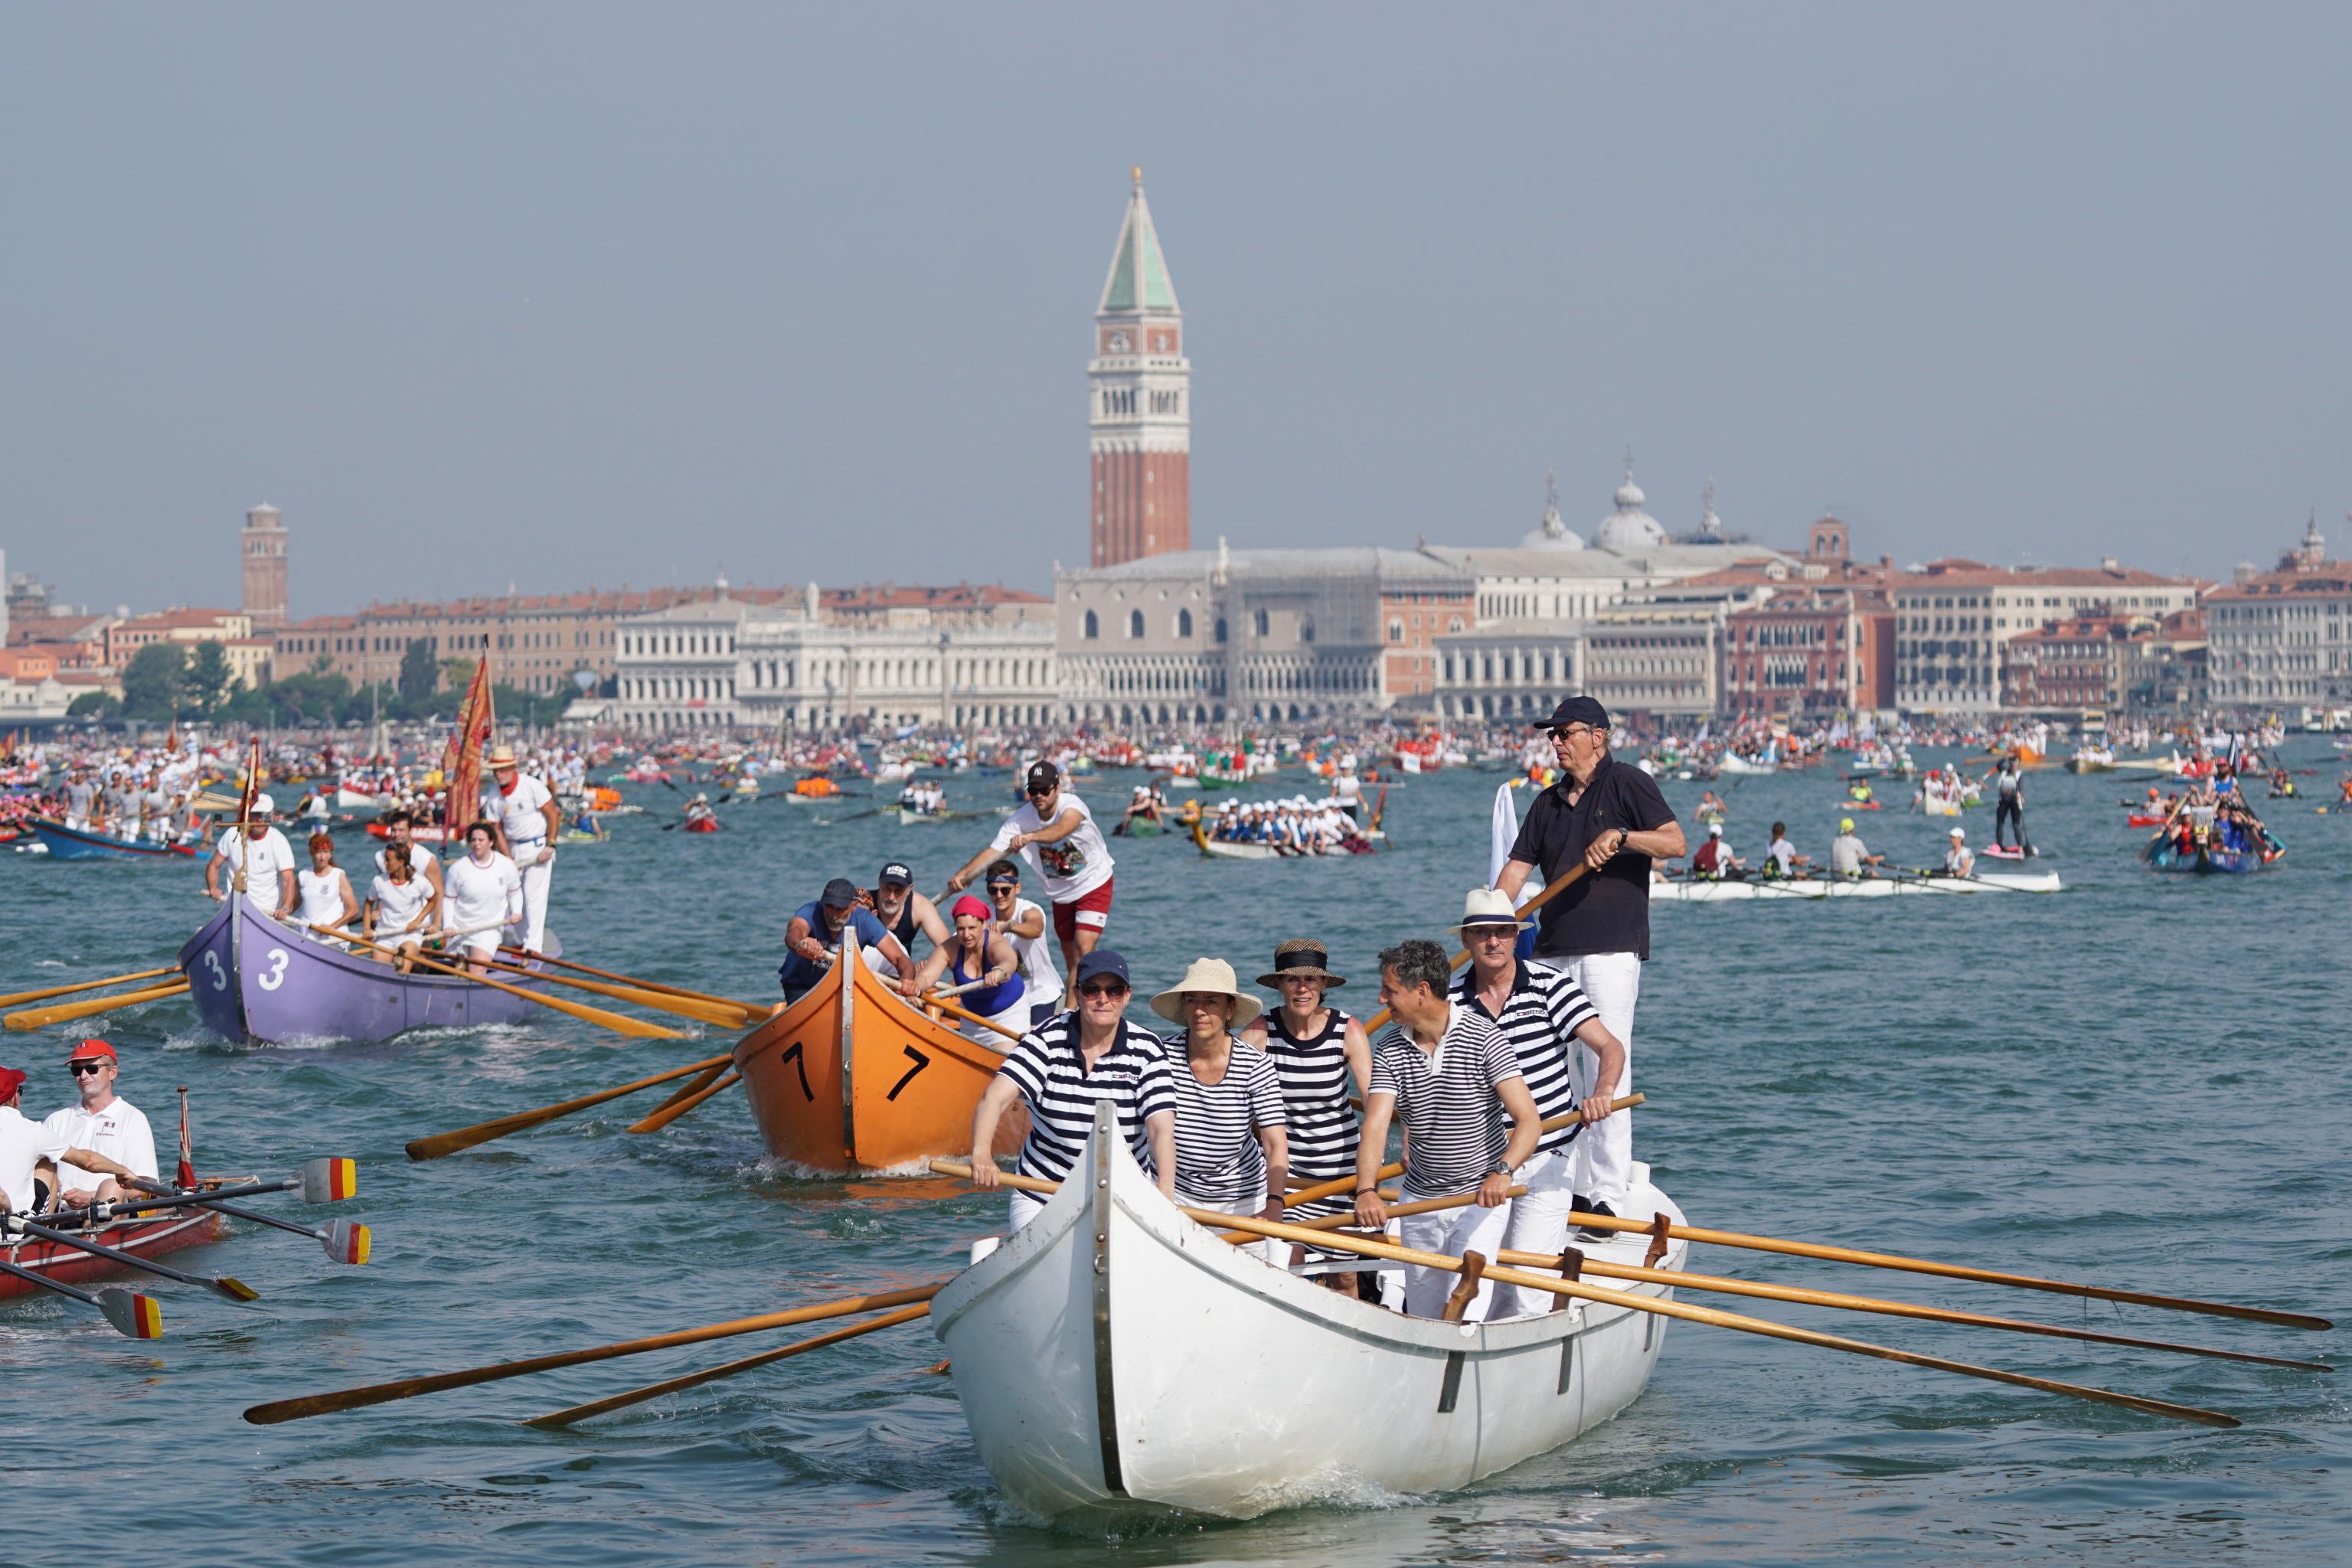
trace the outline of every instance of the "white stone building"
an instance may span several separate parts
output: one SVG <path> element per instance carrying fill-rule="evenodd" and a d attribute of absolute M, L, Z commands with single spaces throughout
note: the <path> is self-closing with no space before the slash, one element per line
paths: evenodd
<path fill-rule="evenodd" d="M 2236 580 L 2205 597 L 2209 699 L 2216 707 L 2338 707 L 2352 700 L 2352 562 L 2328 560 L 2314 519 L 2297 549 L 2283 558 L 2277 569 L 2263 574 L 2242 568 Z"/>

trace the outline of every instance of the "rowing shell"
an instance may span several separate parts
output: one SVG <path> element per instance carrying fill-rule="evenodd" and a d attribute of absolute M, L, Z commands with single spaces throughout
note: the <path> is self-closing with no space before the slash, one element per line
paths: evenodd
<path fill-rule="evenodd" d="M 1653 1314 L 1596 1303 L 1484 1325 L 1402 1317 L 1258 1260 L 1188 1219 L 1161 1195 L 1127 1151 L 1108 1102 L 1101 1103 L 1085 1159 L 1030 1224 L 949 1283 L 932 1301 L 931 1317 L 982 1459 L 1013 1503 L 1038 1517 L 1177 1510 L 1235 1519 L 1378 1489 L 1411 1495 L 1458 1489 L 1560 1446 L 1618 1414 L 1643 1391 L 1663 1346 L 1666 1323 Z M 1637 1167 L 1633 1212 L 1681 1215 Z M 1640 1237 L 1602 1246 L 1594 1254 L 1639 1262 Z M 1662 1267 L 1681 1268 L 1686 1244 L 1671 1241 Z M 1653 1283 L 1622 1288 L 1649 1297 L 1672 1294 Z"/>
<path fill-rule="evenodd" d="M 1707 881 L 1685 879 L 1652 883 L 1649 893 L 1653 901 L 1699 903 L 1753 900 L 1881 898 L 1915 894 L 1976 894 L 2000 889 L 2023 892 L 2053 893 L 2063 889 L 2057 870 L 1979 873 L 1970 878 L 1925 877 Z"/>
<path fill-rule="evenodd" d="M 97 859 L 151 860 L 194 858 L 196 850 L 187 846 L 141 839 L 129 839 L 68 827 L 63 822 L 37 817 L 29 826 L 51 858 L 60 860 Z"/>
<path fill-rule="evenodd" d="M 268 1042 L 328 1039 L 381 1041 L 412 1028 L 516 1023 L 545 1011 L 535 1003 L 468 980 L 422 973 L 402 975 L 387 963 L 340 948 L 267 917 L 244 896 L 231 896 L 181 950 L 177 962 L 189 979 L 189 996 L 206 1027 L 231 1039 Z M 550 932 L 546 944 L 551 956 L 561 953 L 561 945 Z M 508 983 L 534 987 L 542 984 L 509 976 Z"/>
<path fill-rule="evenodd" d="M 827 1174 L 920 1169 L 934 1156 L 968 1153 L 977 1102 L 1002 1061 L 1002 1052 L 962 1037 L 906 1004 L 860 958 L 854 933 L 845 932 L 841 955 L 814 989 L 739 1040 L 733 1051 L 762 1142 L 772 1155 L 814 1173 Z M 1025 1109 L 1016 1108 L 1000 1122 L 996 1152 L 1015 1153 L 1029 1132 Z"/>
<path fill-rule="evenodd" d="M 76 1231 L 71 1234 L 140 1257 L 152 1257 L 217 1239 L 226 1217 L 218 1211 L 184 1208 L 149 1218 L 121 1221 L 91 1231 Z M 6 1258 L 55 1282 L 75 1285 L 131 1273 L 125 1266 L 58 1243 L 27 1236 L 9 1242 Z M 0 1275 L 0 1300 L 37 1293 L 39 1287 L 12 1275 Z"/>

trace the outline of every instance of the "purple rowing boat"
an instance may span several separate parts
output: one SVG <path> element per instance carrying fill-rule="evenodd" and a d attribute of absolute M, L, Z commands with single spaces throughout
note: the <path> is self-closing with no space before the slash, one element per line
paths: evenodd
<path fill-rule="evenodd" d="M 404 975 L 362 952 L 347 952 L 268 917 L 243 897 L 232 897 L 182 949 L 177 961 L 190 982 L 190 994 L 205 1026 L 232 1039 L 268 1042 L 327 1039 L 381 1041 L 412 1028 L 474 1026 L 518 1022 L 543 1010 L 533 1003 L 472 981 L 420 973 Z M 509 981 L 537 989 L 542 983 Z"/>

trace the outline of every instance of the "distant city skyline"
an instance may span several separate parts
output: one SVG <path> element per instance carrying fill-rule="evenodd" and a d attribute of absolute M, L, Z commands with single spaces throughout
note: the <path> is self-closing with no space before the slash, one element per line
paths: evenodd
<path fill-rule="evenodd" d="M 1137 67 L 1132 43 L 1073 8 L 986 18 L 712 8 L 681 16 L 587 7 L 405 15 L 16 10 L 0 20 L 0 100 L 21 248 L 0 301 L 16 374 L 0 383 L 14 481 L 0 532 L 10 563 L 93 605 L 238 603 L 226 537 L 264 499 L 284 510 L 297 618 L 394 598 L 709 582 L 1000 581 L 1035 590 L 1089 556 L 1088 324 L 1133 163 L 1142 165 L 1183 299 L 1193 544 L 1505 544 L 1537 524 L 1553 468 L 1568 528 L 1591 531 L 1633 449 L 1651 509 L 1671 531 L 1696 529 L 1709 483 L 1726 529 L 1786 546 L 1832 510 L 1868 556 L 2135 565 L 2223 580 L 2241 558 L 2267 567 L 2312 518 L 2338 539 L 2352 490 L 2343 353 L 2352 313 L 2335 275 L 2352 219 L 2333 197 L 2352 18 L 2323 7 L 2249 13 L 2051 11 L 1518 14 L 1188 12 Z"/>

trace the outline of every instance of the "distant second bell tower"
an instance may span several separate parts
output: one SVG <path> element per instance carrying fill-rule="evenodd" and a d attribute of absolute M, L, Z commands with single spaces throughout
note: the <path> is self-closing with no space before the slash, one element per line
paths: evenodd
<path fill-rule="evenodd" d="M 256 635 L 280 629 L 289 621 L 287 535 L 279 510 L 266 501 L 247 511 L 240 535 L 243 610 L 250 618 Z"/>
<path fill-rule="evenodd" d="M 1184 353 L 1181 317 L 1138 170 L 1115 254 L 1097 309 L 1094 357 L 1090 363 L 1091 564 L 1104 566 L 1153 554 L 1189 549 L 1189 362 Z"/>

